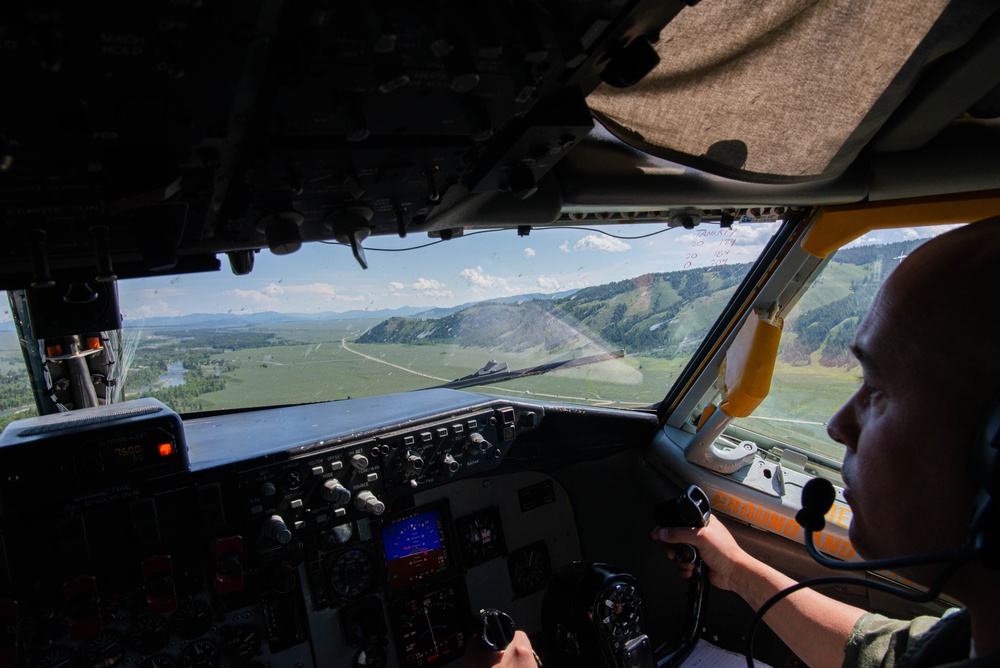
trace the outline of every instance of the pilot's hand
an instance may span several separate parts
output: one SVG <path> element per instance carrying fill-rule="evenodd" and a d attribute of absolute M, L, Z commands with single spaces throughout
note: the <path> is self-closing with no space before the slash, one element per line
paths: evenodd
<path fill-rule="evenodd" d="M 529 639 L 523 631 L 515 631 L 513 638 L 510 643 L 504 651 L 490 651 L 477 638 L 467 644 L 464 661 L 464 668 L 483 668 L 497 666 L 504 668 L 536 668 L 537 664 Z"/>
<path fill-rule="evenodd" d="M 651 539 L 663 542 L 668 558 L 673 559 L 678 555 L 675 545 L 687 544 L 696 548 L 703 562 L 709 569 L 709 581 L 719 589 L 734 590 L 734 580 L 742 571 L 742 565 L 753 559 L 736 542 L 726 527 L 713 514 L 705 527 L 698 528 L 686 527 L 655 527 L 651 533 Z M 691 577 L 695 564 L 678 563 L 678 567 L 682 576 L 686 578 Z"/>

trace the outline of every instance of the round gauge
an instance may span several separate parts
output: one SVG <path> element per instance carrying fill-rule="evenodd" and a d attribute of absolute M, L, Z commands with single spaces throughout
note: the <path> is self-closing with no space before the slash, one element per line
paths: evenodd
<path fill-rule="evenodd" d="M 594 605 L 594 615 L 612 636 L 630 636 L 640 622 L 640 612 L 641 600 L 635 587 L 625 582 L 615 582 L 608 587 L 601 591 Z"/>
<path fill-rule="evenodd" d="M 510 553 L 508 561 L 509 574 L 511 578 L 512 590 L 516 597 L 522 597 L 540 590 L 544 589 L 551 575 L 551 566 L 548 551 L 544 541 L 538 541 Z"/>
<path fill-rule="evenodd" d="M 171 632 L 169 625 L 164 617 L 156 615 L 142 615 L 136 619 L 128 634 L 128 646 L 141 655 L 152 654 L 164 648 L 169 640 Z"/>
<path fill-rule="evenodd" d="M 110 668 L 119 664 L 125 656 L 125 638 L 119 633 L 114 631 L 106 630 L 101 632 L 86 642 L 83 649 L 83 654 L 88 666 L 95 668 Z"/>
<path fill-rule="evenodd" d="M 394 621 L 398 654 L 402 668 L 412 668 L 439 662 L 444 664 L 457 657 L 464 648 L 468 632 L 467 625 L 472 617 L 463 580 L 457 579 L 437 589 L 393 604 L 390 613 Z"/>
<path fill-rule="evenodd" d="M 77 664 L 77 656 L 70 648 L 62 646 L 57 646 L 48 648 L 41 652 L 36 661 L 30 664 L 39 668 L 74 668 Z"/>
<path fill-rule="evenodd" d="M 466 567 L 472 567 L 506 553 L 502 524 L 498 507 L 490 507 L 456 521 L 456 527 L 459 538 L 462 555 Z"/>
<path fill-rule="evenodd" d="M 386 649 L 382 645 L 374 644 L 370 644 L 360 649 L 354 660 L 354 668 L 385 668 L 388 663 L 388 655 Z"/>
<path fill-rule="evenodd" d="M 357 598 L 371 591 L 375 584 L 375 569 L 373 559 L 369 553 L 360 549 L 351 549 L 340 553 L 331 559 L 328 571 L 332 590 L 339 596 L 346 599 L 352 599 Z"/>
<path fill-rule="evenodd" d="M 177 664 L 175 660 L 169 655 L 160 654 L 151 657 L 145 660 L 140 666 L 140 668 L 176 668 Z"/>
<path fill-rule="evenodd" d="M 192 642 L 186 646 L 181 655 L 181 663 L 184 668 L 216 668 L 221 665 L 221 656 L 218 648 L 212 641 L 205 639 L 200 639 Z"/>
<path fill-rule="evenodd" d="M 238 659 L 241 665 L 259 653 L 262 641 L 261 635 L 255 626 L 247 624 L 223 627 L 221 632 L 230 655 Z"/>
<path fill-rule="evenodd" d="M 211 628 L 213 617 L 212 611 L 208 604 L 199 600 L 191 600 L 180 604 L 173 618 L 173 626 L 175 631 L 185 639 L 194 639 L 204 634 Z"/>

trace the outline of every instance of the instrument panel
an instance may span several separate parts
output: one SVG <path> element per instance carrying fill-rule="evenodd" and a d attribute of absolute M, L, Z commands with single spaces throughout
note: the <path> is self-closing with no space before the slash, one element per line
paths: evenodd
<path fill-rule="evenodd" d="M 0 666 L 320 666 L 445 666 L 461 657 L 472 633 L 473 612 L 487 606 L 507 609 L 523 628 L 538 628 L 544 582 L 555 567 L 581 558 L 569 497 L 551 477 L 533 471 L 497 471 L 517 439 L 540 424 L 543 409 L 447 390 L 420 393 L 253 412 L 183 421 L 152 399 L 104 407 L 79 415 L 34 418 L 15 423 L 0 436 L 0 468 L 9 473 L 0 483 L 4 511 L 0 517 L 0 618 L 9 631 L 0 640 Z M 73 461 L 94 442 L 130 444 L 155 421 L 157 431 L 172 434 L 170 454 L 188 463 L 182 472 L 153 461 L 147 469 L 125 475 L 116 456 L 86 484 L 77 481 L 75 468 L 50 465 L 45 488 L 30 497 L 16 474 L 32 481 L 44 462 Z M 144 446 L 136 451 L 156 457 L 160 451 Z"/>

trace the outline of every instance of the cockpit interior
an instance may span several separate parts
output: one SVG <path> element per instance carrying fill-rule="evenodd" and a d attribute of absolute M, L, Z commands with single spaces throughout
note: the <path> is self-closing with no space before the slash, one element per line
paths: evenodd
<path fill-rule="evenodd" d="M 649 535 L 656 525 L 698 526 L 713 514 L 756 556 L 799 580 L 832 572 L 809 557 L 796 516 L 806 481 L 825 477 L 838 491 L 815 546 L 832 559 L 859 560 L 847 535 L 852 512 L 838 489 L 841 449 L 826 436 L 825 423 L 858 383 L 847 349 L 858 317 L 892 267 L 931 233 L 1000 214 L 1000 5 L 984 0 L 748 3 L 738 0 L 252 1 L 213 0 L 77 3 L 55 0 L 0 8 L 0 212 L 0 288 L 6 292 L 0 347 L 0 666 L 67 668 L 458 667 L 471 643 L 500 643 L 516 628 L 527 632 L 543 666 L 621 667 L 741 664 L 753 610 L 733 593 L 712 588 L 702 569 L 686 580 Z M 947 600 L 911 604 L 863 587 L 839 586 L 827 593 L 865 609 L 900 615 L 945 610 Z M 763 625 L 756 631 L 755 658 L 771 666 L 802 665 Z M 890 572 L 866 577 L 911 586 Z"/>

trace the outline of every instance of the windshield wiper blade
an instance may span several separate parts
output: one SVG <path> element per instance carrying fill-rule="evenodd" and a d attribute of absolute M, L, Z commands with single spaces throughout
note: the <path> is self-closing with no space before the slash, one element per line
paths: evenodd
<path fill-rule="evenodd" d="M 571 368 L 624 357 L 626 352 L 622 349 L 615 351 L 596 354 L 562 361 L 546 363 L 518 370 L 497 372 L 479 376 L 463 377 L 434 387 L 436 388 L 451 389 L 460 389 L 468 387 L 486 385 L 536 375 L 541 375 L 557 369 Z"/>

